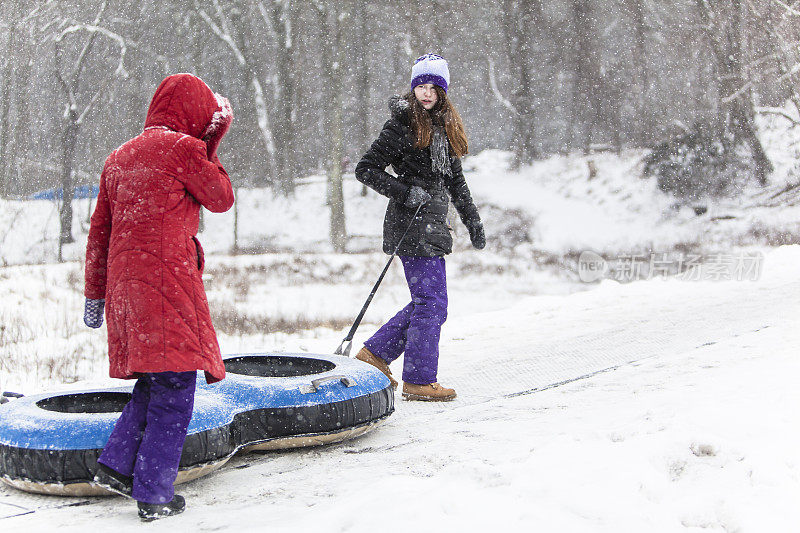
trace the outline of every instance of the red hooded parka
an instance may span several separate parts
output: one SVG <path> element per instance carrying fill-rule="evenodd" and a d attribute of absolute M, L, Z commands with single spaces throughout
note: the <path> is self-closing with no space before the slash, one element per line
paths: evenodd
<path fill-rule="evenodd" d="M 136 378 L 142 373 L 205 370 L 207 382 L 222 380 L 225 372 L 202 281 L 203 253 L 197 235 L 201 205 L 213 212 L 224 212 L 232 206 L 234 198 L 230 180 L 215 153 L 210 153 L 204 140 L 222 109 L 221 102 L 203 81 L 189 73 L 166 77 L 157 90 L 149 107 L 144 132 L 119 147 L 107 158 L 101 177 L 98 201 L 92 217 L 87 247 L 85 274 L 85 297 L 91 299 L 105 299 L 111 378 Z"/>

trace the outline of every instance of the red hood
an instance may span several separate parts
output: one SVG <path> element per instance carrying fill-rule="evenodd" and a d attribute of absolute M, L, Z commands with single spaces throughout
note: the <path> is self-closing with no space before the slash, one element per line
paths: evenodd
<path fill-rule="evenodd" d="M 149 107 L 145 124 L 145 128 L 160 126 L 198 138 L 202 137 L 210 123 L 214 113 L 220 109 L 217 99 L 209 87 L 199 78 L 190 74 L 175 74 L 164 79 L 156 90 Z"/>

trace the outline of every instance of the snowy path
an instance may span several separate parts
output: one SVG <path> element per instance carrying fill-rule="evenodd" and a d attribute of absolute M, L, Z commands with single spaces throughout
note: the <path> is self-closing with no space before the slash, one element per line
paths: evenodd
<path fill-rule="evenodd" d="M 732 281 L 701 284 L 660 279 L 623 286 L 608 282 L 596 290 L 567 297 L 541 297 L 528 300 L 511 309 L 492 313 L 478 314 L 461 319 L 447 330 L 449 339 L 439 376 L 454 376 L 449 382 L 458 389 L 468 391 L 472 399 L 522 392 L 646 358 L 680 353 L 736 335 L 769 327 L 785 319 L 793 319 L 800 325 L 800 275 L 759 282 Z"/>
<path fill-rule="evenodd" d="M 592 291 L 565 296 L 529 298 L 509 310 L 463 316 L 454 308 L 442 339 L 441 381 L 458 389 L 461 397 L 452 404 L 401 403 L 387 424 L 364 438 L 328 447 L 235 458 L 225 469 L 181 488 L 189 506 L 185 515 L 149 525 L 150 529 L 289 531 L 478 531 L 508 527 L 526 531 L 790 531 L 800 522 L 800 458 L 800 389 L 797 385 L 800 339 L 800 247 L 785 247 L 769 253 L 759 282 L 688 282 L 654 280 L 622 286 L 608 282 Z M 33 514 L 0 520 L 0 531 L 140 530 L 132 504 L 119 498 L 92 501 L 89 505 L 53 508 L 85 500 L 33 496 L 0 487 L 0 517 L 11 513 L 5 503 L 38 510 Z M 612 367 L 619 368 L 534 394 L 520 393 Z"/>

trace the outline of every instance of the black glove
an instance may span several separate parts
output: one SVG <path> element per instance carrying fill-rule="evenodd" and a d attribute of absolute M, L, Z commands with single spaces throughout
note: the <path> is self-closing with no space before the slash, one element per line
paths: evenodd
<path fill-rule="evenodd" d="M 419 186 L 411 186 L 407 197 L 404 203 L 405 206 L 413 208 L 426 203 L 431 199 L 431 195 Z"/>
<path fill-rule="evenodd" d="M 467 226 L 470 236 L 471 242 L 474 248 L 479 249 L 483 249 L 486 244 L 486 240 L 483 225 L 480 221 L 471 223 Z"/>
<path fill-rule="evenodd" d="M 84 323 L 91 328 L 97 328 L 101 327 L 103 323 L 105 299 L 87 299 L 85 300 Z"/>

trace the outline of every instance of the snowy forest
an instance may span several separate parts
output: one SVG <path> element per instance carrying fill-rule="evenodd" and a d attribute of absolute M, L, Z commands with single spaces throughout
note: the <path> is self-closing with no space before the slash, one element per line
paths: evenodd
<path fill-rule="evenodd" d="M 800 0 L 1 0 L 0 5 L 0 531 L 141 531 L 139 520 L 169 509 L 173 479 L 185 501 L 161 529 L 349 533 L 428 531 L 659 532 L 780 532 L 797 530 L 800 494 L 800 357 Z M 154 509 L 130 502 L 142 471 L 103 478 L 99 457 L 143 380 L 166 373 L 188 375 L 175 382 L 183 429 L 170 431 L 173 463 L 153 461 L 149 471 L 165 473 Z M 412 86 L 457 108 L 469 143 L 468 155 L 447 160 L 455 138 Z M 144 123 L 156 89 L 168 81 L 201 89 L 172 100 Z M 429 147 L 412 145 L 413 107 L 430 125 Z M 203 125 L 204 134 L 171 127 L 165 110 Z M 444 57 L 450 78 L 427 83 L 411 73 L 425 53 L 425 76 L 440 75 Z M 401 147 L 404 172 L 374 155 Z M 150 452 L 167 450 L 164 439 L 148 439 Z M 390 97 L 411 92 L 404 112 Z M 425 319 L 426 334 L 410 331 Z M 433 242 L 437 253 L 416 253 Z"/>
<path fill-rule="evenodd" d="M 336 1 L 200 0 L 121 2 L 8 0 L 0 5 L 2 64 L 0 71 L 0 195 L 10 199 L 60 185 L 70 194 L 73 186 L 95 184 L 104 159 L 112 149 L 138 132 L 153 89 L 168 73 L 194 72 L 231 100 L 237 118 L 224 150 L 225 163 L 236 187 L 267 186 L 290 196 L 299 178 L 319 171 L 327 175 L 335 190 L 344 169 L 353 168 L 388 115 L 385 104 L 390 95 L 407 91 L 409 63 L 424 52 L 437 52 L 450 60 L 454 81 L 451 96 L 466 120 L 472 154 L 490 148 L 514 151 L 514 167 L 561 152 L 649 148 L 690 134 L 712 143 L 720 141 L 730 155 L 743 147 L 746 154 L 719 158 L 717 166 L 734 165 L 737 176 L 767 183 L 772 166 L 755 132 L 754 116 L 777 113 L 794 122 L 784 103 L 800 106 L 800 8 L 790 0 L 677 0 L 665 2 L 642 0 L 539 0 L 396 2 L 356 0 Z M 681 193 L 710 189 L 727 191 L 735 177 L 704 174 L 672 186 Z M 62 226 L 69 228 L 71 212 L 61 213 Z M 72 237 L 66 229 L 60 239 L 69 243 Z"/>

